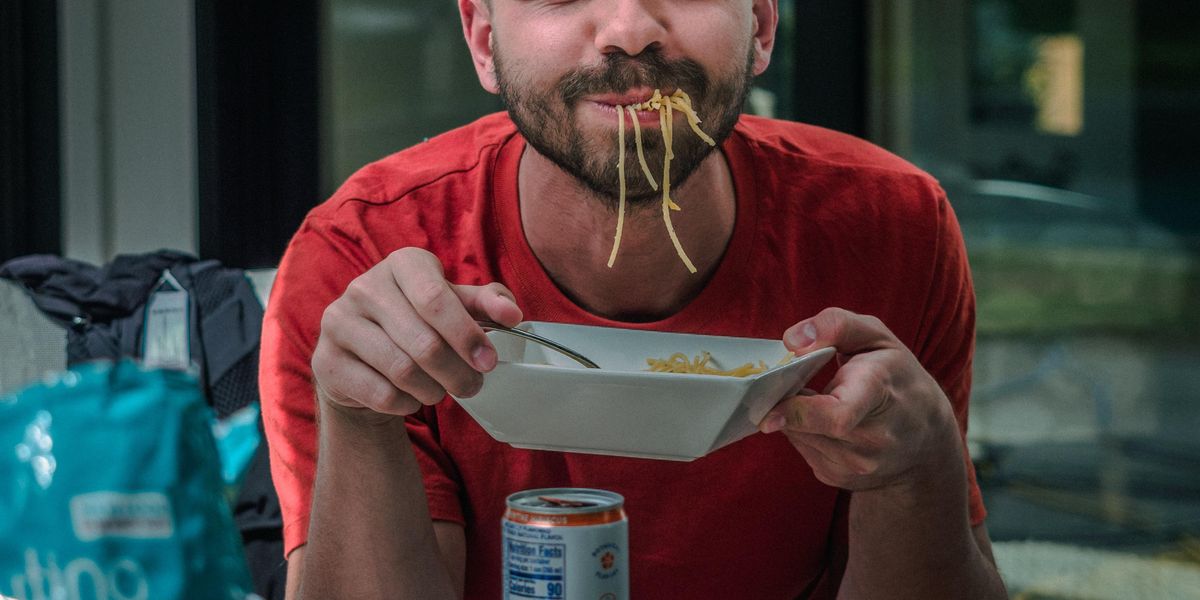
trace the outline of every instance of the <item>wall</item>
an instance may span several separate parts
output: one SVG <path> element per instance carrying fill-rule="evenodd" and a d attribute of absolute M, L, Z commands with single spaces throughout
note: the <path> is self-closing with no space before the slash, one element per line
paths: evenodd
<path fill-rule="evenodd" d="M 166 247 L 197 252 L 194 1 L 190 0 L 59 0 L 60 87 L 63 203 L 63 255 L 92 262 L 103 262 L 120 253 L 143 252 Z"/>

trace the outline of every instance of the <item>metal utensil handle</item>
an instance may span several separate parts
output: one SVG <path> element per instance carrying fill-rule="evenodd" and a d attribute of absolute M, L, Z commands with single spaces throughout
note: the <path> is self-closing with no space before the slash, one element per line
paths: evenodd
<path fill-rule="evenodd" d="M 586 367 L 596 369 L 600 368 L 596 363 L 579 353 L 552 340 L 524 330 L 512 328 L 490 321 L 476 320 L 477 324 L 485 330 L 498 331 L 519 337 L 542 345 L 565 355 Z"/>

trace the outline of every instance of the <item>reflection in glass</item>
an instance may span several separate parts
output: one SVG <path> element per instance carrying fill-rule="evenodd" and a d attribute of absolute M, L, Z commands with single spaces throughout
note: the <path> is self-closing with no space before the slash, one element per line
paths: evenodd
<path fill-rule="evenodd" d="M 1083 127 L 1083 67 L 1084 43 L 1075 26 L 1075 0 L 1049 0 L 1038 2 L 1019 0 L 977 0 L 974 4 L 974 51 L 972 62 L 971 114 L 975 123 L 1027 127 L 1043 133 L 1071 136 L 1078 135 Z"/>
<path fill-rule="evenodd" d="M 1200 28 L 1200 4 L 1193 1 L 945 0 L 894 3 L 881 0 L 876 54 L 886 97 L 875 105 L 876 139 L 935 175 L 947 192 L 963 229 L 977 295 L 977 346 L 968 437 L 989 512 L 988 523 L 1000 567 L 1015 598 L 1192 598 L 1200 588 L 1200 370 L 1200 145 Z"/>

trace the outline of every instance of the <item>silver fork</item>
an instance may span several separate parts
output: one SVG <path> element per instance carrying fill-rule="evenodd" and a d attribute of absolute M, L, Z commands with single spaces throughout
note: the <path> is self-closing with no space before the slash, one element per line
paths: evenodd
<path fill-rule="evenodd" d="M 477 324 L 485 330 L 498 331 L 519 337 L 536 343 L 556 351 L 576 361 L 585 367 L 596 369 L 600 368 L 597 364 L 578 352 L 542 336 L 524 330 L 512 328 L 488 320 L 476 320 Z"/>

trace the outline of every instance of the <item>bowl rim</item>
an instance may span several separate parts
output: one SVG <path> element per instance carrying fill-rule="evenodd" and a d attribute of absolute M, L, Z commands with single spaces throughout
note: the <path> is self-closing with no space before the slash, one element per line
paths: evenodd
<path fill-rule="evenodd" d="M 512 368 L 522 368 L 558 374 L 576 374 L 589 379 L 617 374 L 644 377 L 654 380 L 659 379 L 666 381 L 674 379 L 694 379 L 700 381 L 731 381 L 752 382 L 775 372 L 797 366 L 807 358 L 815 355 L 832 353 L 835 349 L 831 347 L 822 347 L 795 357 L 786 363 L 773 366 L 761 372 L 741 377 L 714 374 L 694 373 L 679 373 L 659 371 L 614 369 L 602 367 L 595 369 L 580 366 L 567 366 L 517 361 L 498 361 L 496 369 L 503 365 Z M 494 369 L 488 374 L 494 373 Z"/>

